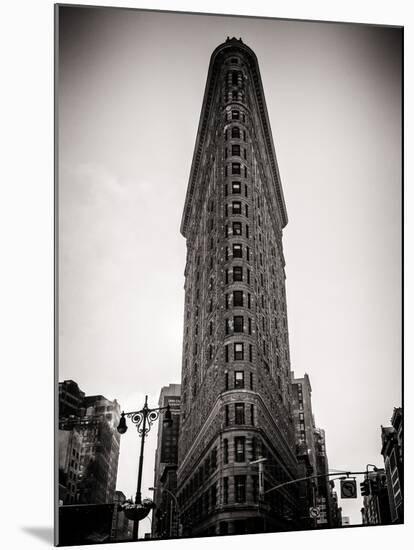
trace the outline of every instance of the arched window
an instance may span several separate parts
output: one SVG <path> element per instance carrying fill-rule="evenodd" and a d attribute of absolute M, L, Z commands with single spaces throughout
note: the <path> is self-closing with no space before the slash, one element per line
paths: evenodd
<path fill-rule="evenodd" d="M 233 126 L 231 132 L 231 137 L 239 139 L 240 137 L 240 131 L 239 127 L 235 126 Z"/>

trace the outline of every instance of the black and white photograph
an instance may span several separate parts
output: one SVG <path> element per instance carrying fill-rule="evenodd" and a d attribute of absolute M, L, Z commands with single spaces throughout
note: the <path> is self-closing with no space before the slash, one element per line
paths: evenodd
<path fill-rule="evenodd" d="M 68 546 L 134 541 L 242 536 L 274 533 L 271 544 L 277 544 L 281 533 L 398 525 L 404 523 L 402 348 L 403 86 L 403 26 L 383 25 L 57 4 L 55 8 L 55 258 L 56 266 L 55 373 L 55 545 Z"/>

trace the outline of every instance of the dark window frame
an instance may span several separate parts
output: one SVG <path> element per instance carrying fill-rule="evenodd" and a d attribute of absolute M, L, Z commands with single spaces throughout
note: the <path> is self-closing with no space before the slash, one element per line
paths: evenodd
<path fill-rule="evenodd" d="M 226 476 L 227 477 L 223 477 L 223 504 L 228 504 L 229 488 L 228 477 Z M 227 529 L 226 530 L 227 532 Z"/>
<path fill-rule="evenodd" d="M 241 175 L 241 164 L 238 162 L 232 162 L 231 165 L 231 174 L 234 175 Z M 247 177 L 246 174 L 245 177 Z"/>
<path fill-rule="evenodd" d="M 236 333 L 243 333 L 244 331 L 244 319 L 243 315 L 235 315 L 237 316 L 233 316 L 233 332 Z"/>
<path fill-rule="evenodd" d="M 243 280 L 243 267 L 241 266 L 234 266 L 233 269 L 233 282 L 242 282 Z"/>
<path fill-rule="evenodd" d="M 241 152 L 240 145 L 238 144 L 232 144 L 231 147 L 231 154 L 232 156 L 236 156 L 240 157 L 241 156 Z"/>
<path fill-rule="evenodd" d="M 235 403 L 234 406 L 235 419 L 234 422 L 237 425 L 243 425 L 247 422 L 244 421 L 246 420 L 245 413 L 245 404 L 243 403 Z"/>
<path fill-rule="evenodd" d="M 245 387 L 245 380 L 244 371 L 234 371 L 234 389 L 244 389 Z"/>
<path fill-rule="evenodd" d="M 245 503 L 246 501 L 246 476 L 238 475 L 240 476 L 234 476 L 235 496 L 235 502 L 238 503 Z"/>
<path fill-rule="evenodd" d="M 243 361 L 244 359 L 244 342 L 234 342 L 233 347 L 234 360 L 236 361 L 238 360 Z M 241 349 L 236 349 L 239 347 L 241 347 Z"/>
<path fill-rule="evenodd" d="M 234 461 L 238 463 L 245 462 L 246 460 L 246 438 L 243 436 L 238 436 L 234 438 Z"/>
<path fill-rule="evenodd" d="M 223 440 L 223 462 L 224 464 L 228 464 L 229 460 L 229 456 L 228 439 L 226 438 L 224 439 Z"/>
<path fill-rule="evenodd" d="M 241 194 L 241 182 L 239 181 L 233 181 L 232 184 L 232 194 Z"/>
<path fill-rule="evenodd" d="M 233 307 L 243 307 L 244 300 L 243 291 L 239 290 L 235 290 L 234 292 L 233 290 Z"/>
<path fill-rule="evenodd" d="M 232 224 L 232 234 L 238 236 L 242 236 L 242 224 L 243 223 L 234 221 Z"/>
<path fill-rule="evenodd" d="M 232 214 L 236 215 L 241 214 L 242 214 L 242 205 L 241 201 L 232 201 Z"/>
<path fill-rule="evenodd" d="M 234 139 L 240 139 L 240 128 L 237 126 L 233 126 L 231 130 L 231 138 Z"/>
<path fill-rule="evenodd" d="M 233 243 L 232 248 L 233 258 L 243 258 L 243 249 L 242 244 L 237 243 Z"/>

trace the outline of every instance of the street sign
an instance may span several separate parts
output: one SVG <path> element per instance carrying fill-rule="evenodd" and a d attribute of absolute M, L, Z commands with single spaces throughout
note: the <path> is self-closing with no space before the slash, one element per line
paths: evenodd
<path fill-rule="evenodd" d="M 320 517 L 320 512 L 319 508 L 315 507 L 311 507 L 309 510 L 309 514 L 310 518 L 315 519 L 319 519 Z"/>
<path fill-rule="evenodd" d="M 357 489 L 356 480 L 352 479 L 344 479 L 346 480 L 341 480 L 341 498 L 345 499 L 350 498 L 357 498 Z"/>

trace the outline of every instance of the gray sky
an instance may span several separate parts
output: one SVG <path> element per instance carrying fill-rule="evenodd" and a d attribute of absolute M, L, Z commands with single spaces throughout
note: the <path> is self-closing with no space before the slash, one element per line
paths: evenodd
<path fill-rule="evenodd" d="M 185 241 L 179 229 L 211 51 L 229 36 L 241 37 L 258 57 L 289 218 L 284 234 L 289 328 L 292 368 L 299 377 L 306 371 L 311 379 L 316 425 L 325 429 L 330 468 L 362 469 L 368 462 L 380 465 L 380 424 L 388 425 L 394 406 L 401 406 L 401 260 L 401 141 L 400 32 L 387 28 L 213 16 L 149 13 L 84 8 L 67 10 L 61 30 L 59 105 L 59 187 L 60 305 L 59 380 L 73 378 L 85 392 L 118 399 L 125 411 L 142 407 L 145 392 L 155 407 L 161 385 L 180 381 L 184 291 Z M 117 487 L 128 495 L 135 493 L 139 440 L 131 428 L 122 438 Z M 142 496 L 153 483 L 153 453 L 157 439 L 154 427 L 147 441 Z M 361 501 L 342 502 L 343 513 L 359 524 Z"/>

